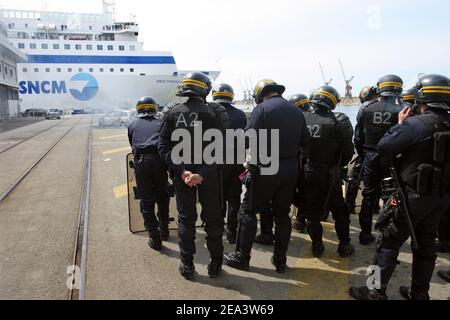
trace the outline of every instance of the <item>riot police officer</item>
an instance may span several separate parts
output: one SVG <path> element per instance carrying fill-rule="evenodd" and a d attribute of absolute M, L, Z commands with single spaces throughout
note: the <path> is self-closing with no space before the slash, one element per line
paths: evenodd
<path fill-rule="evenodd" d="M 303 168 L 300 168 L 300 173 L 296 191 L 294 194 L 294 204 L 298 210 L 296 220 L 294 223 L 293 228 L 302 233 L 307 233 L 306 218 L 303 211 L 303 200 L 301 196 L 304 192 L 303 189 L 304 187 L 303 176 L 302 172 Z M 290 102 L 301 109 L 304 114 L 311 112 L 312 108 L 311 101 L 306 95 L 302 94 L 296 94 L 289 99 Z"/>
<path fill-rule="evenodd" d="M 320 218 L 330 209 L 335 221 L 335 226 L 339 241 L 338 253 L 343 257 L 351 256 L 355 251 L 350 238 L 350 216 L 348 208 L 343 197 L 341 173 L 341 168 L 347 166 L 354 154 L 353 135 L 353 128 L 348 117 L 341 113 L 336 115 L 333 111 L 341 100 L 339 94 L 332 86 L 323 86 L 316 91 L 312 100 L 313 111 L 305 115 L 306 123 L 311 135 L 311 147 L 308 161 L 305 166 L 303 177 L 305 185 L 304 210 L 307 220 L 307 228 L 312 241 L 312 254 L 316 257 L 321 257 L 325 250 L 322 239 L 323 231 Z"/>
<path fill-rule="evenodd" d="M 263 165 L 258 160 L 259 165 L 253 167 L 251 184 L 246 196 L 247 201 L 244 200 L 236 251 L 226 255 L 224 260 L 227 265 L 235 268 L 248 271 L 253 243 L 255 239 L 257 228 L 256 213 L 267 212 L 270 206 L 275 218 L 275 247 L 272 262 L 278 273 L 284 273 L 286 268 L 287 252 L 292 228 L 292 224 L 289 214 L 295 186 L 297 182 L 299 157 L 301 150 L 307 147 L 309 139 L 303 113 L 282 97 L 286 88 L 271 80 L 261 80 L 254 89 L 254 98 L 257 104 L 251 115 L 247 130 L 278 130 L 280 141 L 272 141 L 271 145 L 268 145 L 266 150 L 272 150 L 275 143 L 279 143 L 279 171 L 273 175 L 261 175 Z"/>
<path fill-rule="evenodd" d="M 274 221 L 274 217 L 271 211 L 271 208 L 268 208 L 267 212 L 260 214 L 260 218 L 261 234 L 256 237 L 255 240 L 256 243 L 269 246 L 273 245 L 274 239 L 273 229 Z M 293 228 L 302 233 L 306 233 L 306 219 L 302 213 L 301 208 L 301 189 L 304 185 L 301 183 L 301 174 L 298 183 L 296 189 L 294 193 L 293 203 L 298 209 L 298 211 L 295 223 L 293 224 Z M 311 104 L 309 98 L 305 95 L 301 94 L 297 94 L 292 96 L 287 100 L 295 106 L 299 108 L 303 113 L 309 112 L 311 109 Z"/>
<path fill-rule="evenodd" d="M 415 104 L 415 100 L 414 95 L 415 97 L 415 92 L 416 88 L 414 86 L 413 88 L 406 90 L 403 91 L 401 97 L 402 103 L 403 101 L 404 106 L 412 106 Z"/>
<path fill-rule="evenodd" d="M 207 236 L 207 246 L 211 256 L 211 260 L 208 266 L 208 275 L 213 278 L 218 276 L 222 270 L 223 252 L 223 246 L 222 237 L 224 225 L 224 219 L 221 207 L 220 196 L 219 173 L 217 164 L 207 164 L 205 159 L 197 159 L 198 150 L 202 151 L 207 147 L 205 142 L 197 146 L 194 137 L 194 131 L 201 129 L 205 131 L 211 129 L 218 129 L 224 133 L 224 123 L 228 119 L 225 110 L 218 105 L 210 106 L 206 103 L 206 99 L 212 88 L 211 78 L 202 73 L 193 72 L 186 75 L 178 89 L 177 96 L 188 98 L 187 102 L 173 107 L 164 118 L 159 141 L 159 152 L 161 156 L 173 172 L 178 211 L 181 263 L 179 269 L 180 274 L 188 280 L 193 280 L 195 269 L 193 261 L 196 252 L 195 239 L 196 234 L 197 210 L 196 205 L 198 192 L 199 199 L 202 209 L 201 217 L 204 223 Z M 180 133 L 186 133 L 190 138 L 189 148 L 179 151 L 180 155 L 172 152 L 177 143 L 170 140 L 175 130 Z"/>
<path fill-rule="evenodd" d="M 359 115 L 357 123 L 358 127 L 355 137 L 356 148 L 359 153 L 364 152 L 363 174 L 364 188 L 362 205 L 359 218 L 361 228 L 360 241 L 361 245 L 368 245 L 376 240 L 372 233 L 372 221 L 374 212 L 378 207 L 378 203 L 381 196 L 381 180 L 389 174 L 385 170 L 387 166 L 380 157 L 376 149 L 378 143 L 387 131 L 398 122 L 398 114 L 402 110 L 402 106 L 398 104 L 398 99 L 402 92 L 403 82 L 400 77 L 393 75 L 388 75 L 381 78 L 377 84 L 377 91 L 380 96 L 380 101 L 374 103 L 367 107 Z"/>
<path fill-rule="evenodd" d="M 160 121 L 156 118 L 158 103 L 151 97 L 144 97 L 138 101 L 136 108 L 139 118 L 130 124 L 128 131 L 129 142 L 132 148 L 135 159 L 135 168 L 137 187 L 137 192 L 140 197 L 140 208 L 143 216 L 146 229 L 150 235 L 149 245 L 151 248 L 158 251 L 162 249 L 162 241 L 167 241 L 169 237 L 169 203 L 170 199 L 168 191 L 168 180 L 167 167 L 160 159 L 158 153 L 158 142 L 161 125 Z M 155 205 L 158 204 L 158 219 L 155 214 Z"/>
<path fill-rule="evenodd" d="M 450 113 L 450 81 L 447 77 L 439 75 L 427 75 L 420 78 L 415 95 L 417 105 L 413 108 L 407 107 L 399 115 L 398 125 L 392 128 L 388 132 L 381 140 L 378 146 L 378 151 L 381 156 L 391 159 L 396 159 L 401 155 L 397 163 L 405 194 L 406 202 L 417 241 L 417 247 L 413 245 L 412 288 L 404 287 L 399 288 L 401 295 L 408 299 L 419 300 L 429 300 L 429 289 L 436 262 L 435 243 L 435 234 L 441 216 L 450 203 Z M 375 261 L 381 272 L 381 285 L 379 289 L 358 288 L 352 287 L 349 294 L 356 299 L 365 300 L 374 300 L 387 299 L 386 289 L 397 264 L 397 260 L 401 246 L 411 235 L 405 216 L 405 212 L 401 212 L 400 218 L 393 216 L 387 230 L 382 229 L 379 246 Z M 413 117 L 413 112 L 419 115 Z"/>
<path fill-rule="evenodd" d="M 224 199 L 227 205 L 227 228 L 226 235 L 227 239 L 230 244 L 236 244 L 238 221 L 238 214 L 241 206 L 242 184 L 240 180 L 240 175 L 244 170 L 243 164 L 238 164 L 235 159 L 234 164 L 228 164 L 223 167 L 222 172 Z M 247 118 L 245 113 L 232 105 L 234 98 L 234 90 L 229 84 L 218 84 L 212 92 L 213 101 L 222 105 L 226 110 L 229 120 L 229 129 L 237 130 L 240 129 L 244 130 L 247 124 Z M 236 149 L 227 151 L 229 151 L 236 155 Z"/>
<path fill-rule="evenodd" d="M 351 214 L 356 214 L 355 210 L 356 208 L 356 199 L 358 195 L 360 184 L 362 180 L 362 172 L 364 153 L 362 149 L 358 149 L 358 156 L 355 160 L 348 184 L 346 196 L 346 202 L 349 208 Z M 361 103 L 361 107 L 359 111 L 359 115 L 363 113 L 366 108 L 377 101 L 378 101 L 378 97 L 377 90 L 375 86 L 366 86 L 361 90 L 359 97 Z M 359 130 L 358 124 L 355 128 L 356 135 Z"/>

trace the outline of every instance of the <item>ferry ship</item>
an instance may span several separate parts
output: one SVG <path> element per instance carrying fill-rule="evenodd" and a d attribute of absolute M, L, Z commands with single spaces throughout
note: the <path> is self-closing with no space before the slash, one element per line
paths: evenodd
<path fill-rule="evenodd" d="M 178 100 L 175 96 L 176 89 L 181 80 L 189 71 L 179 71 L 173 53 L 166 51 L 145 51 L 142 42 L 138 42 L 139 26 L 135 21 L 121 22 L 114 20 L 114 2 L 103 0 L 103 13 L 95 14 L 0 9 L 0 17 L 8 28 L 8 37 L 12 45 L 27 55 L 29 61 L 18 64 L 19 92 L 22 110 L 29 108 L 58 109 L 106 109 L 131 108 L 141 96 L 150 95 L 157 99 L 162 106 Z M 219 71 L 202 71 L 214 80 L 220 75 Z"/>

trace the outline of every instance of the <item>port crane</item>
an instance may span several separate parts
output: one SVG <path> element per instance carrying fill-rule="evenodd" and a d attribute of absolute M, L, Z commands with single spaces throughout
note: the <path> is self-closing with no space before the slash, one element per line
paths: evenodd
<path fill-rule="evenodd" d="M 347 78 L 343 65 L 341 59 L 339 59 L 339 62 L 340 66 L 343 76 L 346 85 L 345 90 L 345 99 L 352 99 L 353 97 L 352 91 L 353 87 L 352 87 L 351 83 L 354 79 L 354 76 Z"/>
<path fill-rule="evenodd" d="M 325 85 L 328 85 L 326 86 L 330 85 L 333 80 L 331 77 L 331 79 L 327 81 L 325 75 L 323 68 L 320 62 L 319 65 L 319 66 L 323 80 Z"/>

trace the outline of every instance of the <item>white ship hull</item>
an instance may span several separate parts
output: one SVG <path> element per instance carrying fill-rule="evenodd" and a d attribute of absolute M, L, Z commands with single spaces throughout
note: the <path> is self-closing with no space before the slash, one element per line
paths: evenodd
<path fill-rule="evenodd" d="M 37 108 L 50 109 L 54 108 L 59 109 L 77 108 L 84 109 L 105 109 L 130 108 L 134 107 L 137 101 L 144 96 L 152 96 L 158 101 L 160 105 L 164 106 L 172 102 L 178 102 L 179 98 L 175 95 L 177 87 L 181 81 L 184 73 L 177 75 L 147 75 L 143 76 L 131 75 L 122 75 L 116 76 L 85 73 L 93 77 L 96 81 L 98 85 L 98 90 L 92 98 L 86 97 L 87 100 L 80 99 L 73 90 L 75 90 L 82 94 L 84 89 L 88 84 L 89 80 L 70 80 L 80 73 L 71 75 L 54 74 L 44 77 L 49 80 L 43 80 L 42 74 L 37 73 L 24 75 L 19 73 L 19 93 L 22 109 Z M 219 73 L 215 72 L 208 73 L 213 79 L 217 78 Z"/>

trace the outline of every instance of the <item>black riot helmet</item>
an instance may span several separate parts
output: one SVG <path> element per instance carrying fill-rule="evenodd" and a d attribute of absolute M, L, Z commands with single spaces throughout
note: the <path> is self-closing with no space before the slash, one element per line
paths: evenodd
<path fill-rule="evenodd" d="M 442 75 L 432 74 L 430 75 L 426 75 L 420 78 L 418 84 L 416 85 L 415 100 L 419 103 L 427 104 L 429 107 L 434 108 L 432 107 L 448 110 L 450 110 L 450 79 Z"/>
<path fill-rule="evenodd" d="M 182 81 L 180 86 L 178 87 L 177 96 L 181 97 L 198 96 L 205 98 L 208 96 L 211 91 L 212 87 L 212 81 L 210 77 L 203 73 L 199 72 L 194 72 L 186 75 Z"/>
<path fill-rule="evenodd" d="M 332 110 L 334 110 L 339 102 L 341 102 L 341 99 L 339 94 L 337 90 L 334 88 L 330 86 L 323 86 L 316 90 L 314 94 L 311 102 L 315 105 L 318 105 L 326 108 Z"/>
<path fill-rule="evenodd" d="M 303 111 L 305 112 L 310 110 L 311 108 L 311 104 L 309 99 L 306 95 L 302 94 L 297 94 L 289 98 L 289 102 L 293 103 L 294 105 L 298 107 Z"/>
<path fill-rule="evenodd" d="M 403 91 L 401 97 L 404 103 L 406 103 L 410 105 L 414 105 L 415 103 L 415 95 L 417 90 L 416 87 L 414 87 Z"/>
<path fill-rule="evenodd" d="M 377 88 L 374 86 L 365 86 L 361 91 L 359 97 L 361 103 L 364 103 L 373 100 L 377 95 Z"/>
<path fill-rule="evenodd" d="M 393 75 L 386 75 L 379 80 L 377 84 L 377 93 L 378 93 L 382 96 L 396 96 L 396 97 L 400 96 L 403 90 L 403 81 L 399 76 Z"/>
<path fill-rule="evenodd" d="M 213 101 L 219 103 L 225 103 L 229 104 L 233 103 L 234 99 L 234 91 L 232 87 L 230 85 L 226 84 L 219 84 L 212 90 Z"/>
<path fill-rule="evenodd" d="M 254 98 L 256 103 L 259 104 L 263 102 L 263 99 L 267 92 L 276 92 L 281 95 L 285 92 L 286 88 L 282 85 L 278 85 L 275 81 L 269 79 L 265 79 L 258 82 L 258 83 L 255 87 L 253 94 L 253 98 Z"/>
<path fill-rule="evenodd" d="M 157 114 L 158 106 L 159 108 L 158 102 L 153 98 L 148 96 L 140 99 L 137 104 L 136 107 L 137 112 L 139 117 L 153 116 Z"/>

